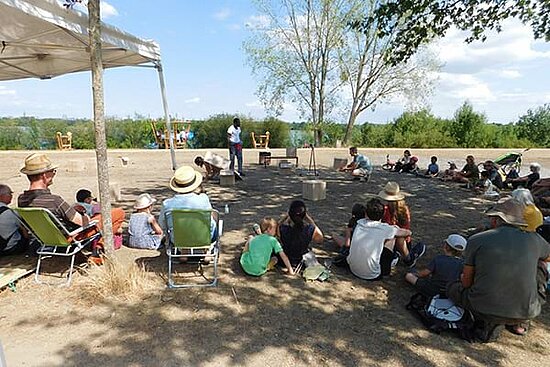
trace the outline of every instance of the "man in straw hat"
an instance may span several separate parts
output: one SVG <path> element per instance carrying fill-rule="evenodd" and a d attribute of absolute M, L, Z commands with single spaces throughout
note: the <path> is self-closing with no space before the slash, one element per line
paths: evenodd
<path fill-rule="evenodd" d="M 212 206 L 207 195 L 201 192 L 201 186 L 203 178 L 202 174 L 196 171 L 190 166 L 182 166 L 175 171 L 174 175 L 171 179 L 169 185 L 172 190 L 177 194 L 172 198 L 164 200 L 162 206 L 159 218 L 159 223 L 165 233 L 172 228 L 173 224 L 166 221 L 165 214 L 172 209 L 189 209 L 212 210 Z M 216 236 L 216 223 L 213 217 L 211 224 L 211 233 L 213 240 Z"/>
<path fill-rule="evenodd" d="M 34 153 L 26 157 L 24 167 L 19 171 L 26 175 L 30 183 L 29 189 L 23 192 L 18 198 L 18 207 L 36 207 L 45 208 L 49 210 L 70 230 L 86 225 L 90 222 L 90 218 L 85 214 L 80 214 L 59 195 L 52 194 L 48 187 L 52 185 L 58 166 L 53 164 L 45 154 L 41 153 Z M 97 264 L 102 264 L 102 259 L 99 254 L 103 249 L 103 243 L 101 239 L 92 244 L 92 250 L 93 254 L 89 259 L 90 262 Z"/>
<path fill-rule="evenodd" d="M 484 327 L 481 339 L 485 341 L 495 340 L 504 324 L 512 333 L 523 335 L 527 332 L 528 322 L 541 312 L 541 307 L 545 302 L 546 285 L 548 274 L 546 270 L 546 262 L 550 261 L 550 244 L 537 234 L 522 230 L 526 225 L 523 215 L 523 206 L 517 200 L 511 198 L 500 201 L 485 214 L 490 217 L 492 229 L 472 236 L 469 240 L 464 255 L 464 267 L 461 280 L 447 284 L 447 296 L 457 304 L 472 312 L 476 320 L 480 320 Z"/>

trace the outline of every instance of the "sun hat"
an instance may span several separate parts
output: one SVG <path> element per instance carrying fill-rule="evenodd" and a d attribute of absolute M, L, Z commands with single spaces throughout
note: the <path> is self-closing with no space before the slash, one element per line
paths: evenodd
<path fill-rule="evenodd" d="M 496 216 L 501 218 L 502 220 L 511 225 L 523 227 L 523 226 L 527 226 L 523 213 L 524 207 L 519 201 L 513 198 L 506 198 L 497 202 L 496 205 L 486 211 L 486 215 L 490 217 Z"/>
<path fill-rule="evenodd" d="M 76 194 L 76 201 L 79 202 L 83 202 L 88 198 L 92 198 L 93 201 L 96 201 L 96 198 L 93 197 L 91 191 L 86 189 L 80 189 Z"/>
<path fill-rule="evenodd" d="M 50 160 L 45 154 L 41 153 L 34 153 L 26 157 L 25 162 L 25 167 L 21 168 L 20 172 L 26 175 L 35 175 L 54 170 L 58 168 L 58 166 L 53 164 Z"/>
<path fill-rule="evenodd" d="M 399 184 L 395 182 L 390 181 L 385 185 L 384 190 L 383 190 L 379 192 L 378 197 L 379 197 L 384 200 L 389 201 L 398 201 L 404 199 L 404 195 L 400 190 Z"/>
<path fill-rule="evenodd" d="M 201 173 L 195 170 L 190 166 L 182 166 L 175 171 L 174 175 L 171 179 L 169 185 L 172 190 L 179 193 L 188 193 L 192 192 L 201 185 L 203 177 Z"/>
<path fill-rule="evenodd" d="M 144 209 L 149 207 L 154 203 L 156 202 L 156 199 L 152 198 L 150 194 L 146 193 L 142 193 L 137 199 L 134 205 L 134 209 Z"/>
<path fill-rule="evenodd" d="M 463 251 L 465 250 L 467 245 L 467 241 L 463 236 L 456 234 L 451 234 L 446 238 L 445 242 L 452 248 L 458 251 Z"/>

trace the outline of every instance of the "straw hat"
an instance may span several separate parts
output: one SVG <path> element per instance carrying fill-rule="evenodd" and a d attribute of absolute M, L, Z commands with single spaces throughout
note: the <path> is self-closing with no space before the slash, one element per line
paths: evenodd
<path fill-rule="evenodd" d="M 179 193 L 188 193 L 192 192 L 201 185 L 202 181 L 202 174 L 196 171 L 190 166 L 182 166 L 175 171 L 174 175 L 170 181 L 169 185 L 172 190 Z"/>
<path fill-rule="evenodd" d="M 380 191 L 378 195 L 381 199 L 388 201 L 398 201 L 404 199 L 404 195 L 400 190 L 399 184 L 395 182 L 390 181 L 385 185 L 384 190 Z"/>
<path fill-rule="evenodd" d="M 450 234 L 445 241 L 450 247 L 454 249 L 459 251 L 463 251 L 465 250 L 467 245 L 467 241 L 463 236 L 456 234 Z"/>
<path fill-rule="evenodd" d="M 26 175 L 35 175 L 54 170 L 58 168 L 58 166 L 53 164 L 50 160 L 45 154 L 41 153 L 34 153 L 26 157 L 25 162 L 25 167 L 21 168 L 20 172 Z"/>
<path fill-rule="evenodd" d="M 523 226 L 527 226 L 523 213 L 524 207 L 518 200 L 511 198 L 507 198 L 499 201 L 495 206 L 491 208 L 486 211 L 486 215 L 490 217 L 496 216 L 500 218 L 507 223 L 511 225 L 523 227 Z"/>
<path fill-rule="evenodd" d="M 134 207 L 134 209 L 144 209 L 149 207 L 154 203 L 156 202 L 156 199 L 152 198 L 150 194 L 146 193 L 140 194 L 136 201 Z"/>

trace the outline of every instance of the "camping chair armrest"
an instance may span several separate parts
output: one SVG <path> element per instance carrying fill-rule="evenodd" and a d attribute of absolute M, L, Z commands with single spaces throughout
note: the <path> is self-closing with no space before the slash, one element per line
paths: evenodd
<path fill-rule="evenodd" d="M 93 227 L 97 226 L 98 222 L 97 220 L 92 220 L 85 226 L 83 226 L 67 234 L 71 237 L 72 237 L 84 231 Z"/>

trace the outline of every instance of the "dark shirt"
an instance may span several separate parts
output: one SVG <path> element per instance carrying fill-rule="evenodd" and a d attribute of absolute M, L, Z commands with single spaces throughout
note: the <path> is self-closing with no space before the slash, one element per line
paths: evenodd
<path fill-rule="evenodd" d="M 281 245 L 284 251 L 293 266 L 301 262 L 302 256 L 309 251 L 309 245 L 312 240 L 315 227 L 310 224 L 305 226 L 301 229 L 288 225 L 284 224 L 280 226 Z"/>
<path fill-rule="evenodd" d="M 528 180 L 527 179 L 526 187 L 527 189 L 531 189 L 534 182 L 535 182 L 540 179 L 540 174 L 537 172 L 532 172 L 527 176 Z"/>
<path fill-rule="evenodd" d="M 493 169 L 489 170 L 489 178 L 490 180 L 493 184 L 495 186 L 499 189 L 502 189 L 503 187 L 503 183 L 502 178 L 497 169 Z"/>
<path fill-rule="evenodd" d="M 455 257 L 444 255 L 438 255 L 430 261 L 427 267 L 431 272 L 431 278 L 432 282 L 438 285 L 440 289 L 444 290 L 448 282 L 459 280 L 463 269 L 463 259 Z"/>
<path fill-rule="evenodd" d="M 69 218 L 74 218 L 77 213 L 74 208 L 58 195 L 52 194 L 49 189 L 38 189 L 36 190 L 25 190 L 18 198 L 18 206 L 23 208 L 26 207 L 31 207 L 44 208 L 50 210 L 67 228 L 70 231 L 79 227 L 76 223 L 71 222 Z"/>
<path fill-rule="evenodd" d="M 467 164 L 463 167 L 462 171 L 463 175 L 469 179 L 470 181 L 474 181 L 478 179 L 479 179 L 479 170 L 477 165 L 475 164 Z"/>

